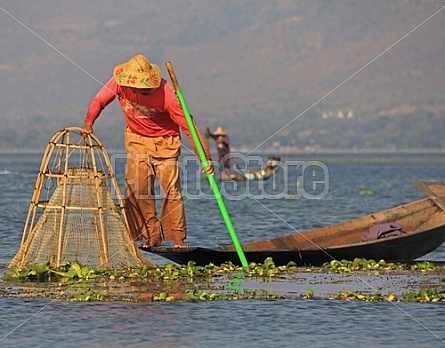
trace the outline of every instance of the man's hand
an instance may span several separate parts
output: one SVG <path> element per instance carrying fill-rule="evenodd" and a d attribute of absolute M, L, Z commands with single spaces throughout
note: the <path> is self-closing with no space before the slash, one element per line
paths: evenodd
<path fill-rule="evenodd" d="M 212 161 L 208 161 L 208 166 L 206 170 L 202 169 L 203 174 L 205 172 L 206 172 L 211 175 L 215 174 L 214 173 L 214 166 Z"/>
<path fill-rule="evenodd" d="M 88 137 L 88 135 L 93 133 L 93 128 L 92 123 L 86 122 L 85 121 L 83 128 L 82 132 L 81 130 L 81 135 L 84 139 Z"/>

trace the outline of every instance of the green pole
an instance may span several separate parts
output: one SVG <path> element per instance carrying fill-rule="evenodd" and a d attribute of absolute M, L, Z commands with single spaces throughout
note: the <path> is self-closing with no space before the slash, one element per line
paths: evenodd
<path fill-rule="evenodd" d="M 219 188 L 213 175 L 206 172 L 209 164 L 206 157 L 202 144 L 195 127 L 194 123 L 190 114 L 185 100 L 175 74 L 171 62 L 166 62 L 165 64 L 171 79 L 182 108 L 190 131 L 204 169 L 213 192 L 222 216 L 226 225 L 239 258 L 243 267 L 247 267 L 248 263 L 245 256 L 235 230 L 233 226 L 220 192 Z"/>

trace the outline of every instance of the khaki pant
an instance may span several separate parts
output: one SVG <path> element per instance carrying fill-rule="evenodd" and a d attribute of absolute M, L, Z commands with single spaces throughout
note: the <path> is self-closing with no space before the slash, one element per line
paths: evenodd
<path fill-rule="evenodd" d="M 127 159 L 126 182 L 127 195 L 126 204 L 126 210 L 131 230 L 134 240 L 142 240 L 149 239 L 153 242 L 160 242 L 162 225 L 163 240 L 172 240 L 176 243 L 181 243 L 186 237 L 186 223 L 180 181 L 180 175 L 178 163 L 178 157 L 180 153 L 181 143 L 180 136 L 152 137 L 145 137 L 134 133 L 127 127 L 125 131 L 125 145 L 128 155 Z M 154 184 L 157 177 L 163 197 L 159 221 L 157 215 Z"/>

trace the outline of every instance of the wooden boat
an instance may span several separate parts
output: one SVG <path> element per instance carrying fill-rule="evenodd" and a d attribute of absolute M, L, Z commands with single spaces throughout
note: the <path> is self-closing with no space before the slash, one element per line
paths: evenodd
<path fill-rule="evenodd" d="M 378 261 L 382 259 L 388 262 L 403 262 L 412 261 L 433 251 L 445 242 L 445 182 L 415 182 L 414 184 L 429 196 L 423 199 L 345 222 L 308 231 L 261 241 L 242 244 L 242 248 L 248 262 L 263 263 L 267 257 L 272 257 L 276 265 L 284 265 L 291 261 L 296 262 L 299 266 L 307 265 L 319 266 L 332 260 L 352 260 L 357 257 L 371 259 Z M 185 249 L 158 247 L 145 250 L 164 257 L 179 264 L 185 264 L 193 260 L 197 265 L 218 264 L 229 262 L 239 265 L 240 261 L 238 255 L 233 246 L 224 246 L 214 249 L 192 247 Z M 362 241 L 371 227 L 383 223 L 389 223 L 400 224 L 406 232 L 398 236 L 387 237 L 369 241 Z"/>
<path fill-rule="evenodd" d="M 223 172 L 220 178 L 220 181 L 249 181 L 254 180 L 258 181 L 262 180 L 266 180 L 273 176 L 280 168 L 279 163 L 281 157 L 269 156 L 267 160 L 266 165 L 263 169 L 254 170 L 250 170 L 246 172 L 239 172 L 232 174 L 228 176 Z"/>
<path fill-rule="evenodd" d="M 265 169 L 259 170 L 252 170 L 248 172 L 244 173 L 238 173 L 229 175 L 231 176 L 223 175 L 221 176 L 220 180 L 223 181 L 249 181 L 254 180 L 258 181 L 265 180 L 269 179 L 272 176 L 279 170 L 279 167 L 265 167 Z"/>

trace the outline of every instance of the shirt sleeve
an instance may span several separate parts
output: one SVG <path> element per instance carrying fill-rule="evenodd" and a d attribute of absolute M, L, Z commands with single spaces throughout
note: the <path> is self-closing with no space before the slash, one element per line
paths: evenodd
<path fill-rule="evenodd" d="M 93 124 L 99 116 L 103 109 L 115 99 L 118 93 L 118 86 L 113 76 L 99 91 L 96 95 L 92 100 L 89 106 L 85 120 L 85 122 L 89 122 Z"/>
<path fill-rule="evenodd" d="M 166 96 L 168 96 L 166 99 L 166 109 L 173 121 L 179 125 L 179 126 L 188 137 L 192 145 L 195 154 L 199 159 L 199 154 L 196 147 L 192 136 L 185 117 L 182 108 L 173 88 L 170 84 L 166 84 Z M 203 136 L 193 117 L 192 118 L 193 122 L 204 151 L 206 157 L 208 161 L 212 160 L 210 153 Z"/>

